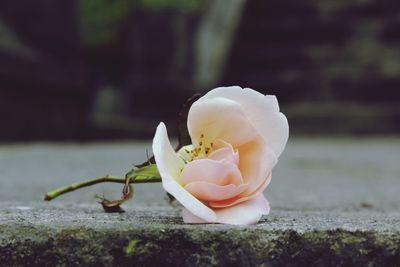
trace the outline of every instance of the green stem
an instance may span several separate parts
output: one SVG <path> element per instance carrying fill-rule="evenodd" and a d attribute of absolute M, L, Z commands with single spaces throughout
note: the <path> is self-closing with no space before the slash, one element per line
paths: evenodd
<path fill-rule="evenodd" d="M 120 176 L 116 176 L 106 175 L 84 181 L 73 183 L 67 186 L 60 187 L 46 193 L 43 200 L 50 201 L 59 196 L 76 190 L 81 188 L 86 187 L 100 183 L 108 182 L 125 184 L 127 178 Z M 140 177 L 140 176 L 130 180 L 130 183 L 152 183 L 161 182 L 161 177 Z"/>

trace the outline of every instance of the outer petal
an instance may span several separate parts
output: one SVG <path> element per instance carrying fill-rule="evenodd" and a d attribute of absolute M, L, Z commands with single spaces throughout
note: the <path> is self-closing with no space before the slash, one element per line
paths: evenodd
<path fill-rule="evenodd" d="M 194 146 L 198 146 L 199 143 L 202 142 L 207 145 L 219 139 L 231 144 L 235 147 L 239 146 L 253 139 L 257 134 L 257 132 L 247 117 L 241 105 L 238 103 L 223 97 L 216 97 L 218 98 L 209 99 L 202 101 L 196 101 L 191 107 L 188 114 L 188 129 Z M 200 137 L 204 135 L 203 139 Z"/>
<path fill-rule="evenodd" d="M 157 167 L 162 179 L 162 183 L 165 190 L 172 195 L 187 209 L 197 216 L 206 221 L 215 221 L 217 215 L 209 208 L 183 188 L 178 182 L 180 171 L 185 166 L 184 162 L 174 151 L 169 141 L 166 128 L 164 124 L 161 122 L 157 128 L 152 147 Z"/>
<path fill-rule="evenodd" d="M 216 210 L 217 217 L 214 222 L 219 223 L 238 225 L 248 225 L 257 223 L 261 218 L 262 215 L 266 215 L 270 212 L 270 207 L 268 202 L 265 198 L 263 194 L 260 194 L 245 202 L 239 204 L 232 207 L 220 209 Z M 189 211 L 185 209 L 182 213 L 183 218 L 184 222 L 189 223 L 204 223 L 206 222 Z"/>
<path fill-rule="evenodd" d="M 243 192 L 242 196 L 247 196 L 254 193 L 256 189 L 268 179 L 268 176 L 277 162 L 277 158 L 271 149 L 265 144 L 263 139 L 259 137 L 243 145 L 238 148 L 240 157 L 239 164 L 239 168 L 241 172 L 243 179 L 244 183 L 248 183 L 250 185 L 248 189 L 244 192 Z"/>
<path fill-rule="evenodd" d="M 223 97 L 234 101 L 241 104 L 246 115 L 248 117 L 252 124 L 262 136 L 270 147 L 272 148 L 277 157 L 279 157 L 283 150 L 287 142 L 289 131 L 288 123 L 286 118 L 279 110 L 279 105 L 275 96 L 271 95 L 264 95 L 252 89 L 248 88 L 243 89 L 238 86 L 231 86 L 229 87 L 220 87 L 210 91 L 196 102 L 200 103 L 208 100 Z"/>

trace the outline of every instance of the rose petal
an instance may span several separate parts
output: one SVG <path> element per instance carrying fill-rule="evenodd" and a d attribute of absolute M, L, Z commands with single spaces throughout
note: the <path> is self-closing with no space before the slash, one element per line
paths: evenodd
<path fill-rule="evenodd" d="M 202 181 L 212 183 L 218 185 L 222 185 L 233 184 L 238 185 L 243 183 L 242 176 L 237 166 L 231 163 L 222 161 L 216 161 L 208 158 L 206 159 L 200 159 L 194 160 L 185 165 L 184 169 L 180 175 L 180 179 L 184 185 L 197 181 Z"/>
<path fill-rule="evenodd" d="M 210 154 L 208 158 L 213 160 L 220 161 L 225 161 L 237 165 L 239 164 L 239 155 L 238 151 L 234 151 L 232 145 L 222 141 L 216 141 L 220 144 L 219 145 L 215 145 L 212 147 L 216 147 L 216 149 Z M 218 147 L 222 147 L 221 148 L 217 148 Z"/>
<path fill-rule="evenodd" d="M 178 182 L 181 169 L 185 166 L 184 162 L 174 151 L 169 141 L 166 128 L 164 124 L 160 123 L 156 131 L 152 147 L 157 167 L 162 179 L 162 183 L 165 190 L 172 195 L 187 209 L 197 216 L 208 221 L 213 221 L 216 217 L 214 211 L 205 205 L 184 189 Z"/>
<path fill-rule="evenodd" d="M 236 197 L 229 199 L 218 201 L 211 202 L 213 201 L 211 201 L 208 203 L 210 207 L 215 208 L 224 208 L 233 206 L 237 204 L 251 199 L 257 195 L 263 192 L 270 182 L 272 177 L 272 173 L 270 173 L 264 183 L 260 185 L 257 189 L 247 196 L 243 197 L 242 194 Z"/>
<path fill-rule="evenodd" d="M 231 86 L 229 87 L 220 87 L 210 91 L 196 102 L 208 101 L 212 99 L 223 97 L 234 101 L 241 104 L 246 115 L 248 117 L 252 124 L 262 136 L 266 142 L 273 150 L 277 157 L 279 157 L 283 150 L 287 142 L 289 133 L 289 126 L 286 117 L 279 110 L 279 105 L 275 96 L 271 95 L 264 95 L 252 89 L 248 88 L 243 89 L 238 86 Z"/>
<path fill-rule="evenodd" d="M 264 183 L 273 168 L 277 162 L 277 158 L 273 152 L 269 147 L 265 145 L 264 141 L 261 137 L 255 139 L 250 142 L 238 147 L 239 153 L 240 155 L 239 166 L 243 179 L 244 183 L 248 183 L 249 187 L 246 191 L 242 193 L 242 196 L 246 196 L 252 194 L 260 185 Z"/>
<path fill-rule="evenodd" d="M 242 184 L 238 185 L 230 184 L 222 186 L 207 182 L 201 181 L 192 182 L 183 187 L 194 196 L 198 199 L 206 201 L 219 201 L 232 198 L 238 195 L 245 190 L 248 186 L 248 184 Z"/>
<path fill-rule="evenodd" d="M 231 100 L 220 97 L 206 100 L 200 102 L 196 101 L 191 107 L 188 114 L 188 129 L 194 146 L 197 147 L 201 141 L 204 145 L 208 145 L 216 140 L 221 139 L 231 144 L 235 147 L 239 146 L 253 139 L 257 134 L 256 129 L 251 124 L 243 110 L 241 105 Z"/>
<path fill-rule="evenodd" d="M 212 222 L 228 224 L 237 225 L 248 225 L 257 223 L 261 219 L 262 215 L 266 215 L 270 212 L 270 207 L 268 202 L 263 194 L 259 194 L 251 199 L 247 201 L 241 203 L 232 207 L 220 209 L 216 210 L 217 217 L 215 221 L 208 221 L 198 217 L 186 209 L 182 210 L 182 216 L 185 223 L 203 223 Z"/>

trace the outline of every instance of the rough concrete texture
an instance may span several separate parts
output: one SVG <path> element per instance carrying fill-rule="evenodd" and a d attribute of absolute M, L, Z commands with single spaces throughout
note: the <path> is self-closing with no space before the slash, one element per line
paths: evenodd
<path fill-rule="evenodd" d="M 289 144 L 274 173 L 273 181 L 266 191 L 266 196 L 271 201 L 272 212 L 257 225 L 252 226 L 202 225 L 183 224 L 178 210 L 168 206 L 164 200 L 164 194 L 159 184 L 137 186 L 134 199 L 125 205 L 126 212 L 122 214 L 105 214 L 92 198 L 95 192 L 117 197 L 121 189 L 120 185 L 103 185 L 75 192 L 48 203 L 40 201 L 44 191 L 85 178 L 107 173 L 122 174 L 132 163 L 136 163 L 145 158 L 145 149 L 149 144 L 132 143 L 86 144 L 28 144 L 0 146 L 0 266 L 34 265 L 49 266 L 59 265 L 64 266 L 78 265 L 91 266 L 222 266 L 400 266 L 400 216 L 399 173 L 400 140 L 395 138 L 385 139 L 313 139 L 295 139 Z"/>

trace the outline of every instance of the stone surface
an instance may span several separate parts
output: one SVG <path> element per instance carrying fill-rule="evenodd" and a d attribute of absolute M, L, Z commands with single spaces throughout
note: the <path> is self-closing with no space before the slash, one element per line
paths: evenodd
<path fill-rule="evenodd" d="M 398 193 L 400 167 L 397 162 L 400 155 L 400 142 L 399 138 L 339 139 L 291 139 L 274 172 L 273 180 L 265 193 L 272 206 L 272 212 L 256 226 L 198 225 L 183 224 L 178 209 L 168 206 L 164 199 L 164 193 L 159 184 L 136 186 L 134 199 L 123 206 L 127 211 L 122 214 L 105 214 L 92 197 L 94 193 L 103 193 L 110 197 L 119 197 L 121 185 L 105 184 L 71 193 L 48 203 L 42 201 L 43 193 L 55 187 L 102 174 L 122 175 L 134 164 L 146 159 L 146 148 L 150 148 L 150 143 L 127 142 L 123 143 L 67 144 L 21 144 L 0 146 L 0 262 L 2 266 L 29 265 L 75 265 L 98 266 L 125 265 L 208 266 L 212 265 L 251 266 L 257 265 L 276 266 L 395 266 L 400 262 L 400 197 Z"/>
<path fill-rule="evenodd" d="M 347 213 L 335 212 L 297 211 L 274 211 L 257 225 L 241 227 L 222 225 L 190 225 L 184 224 L 176 211 L 171 208 L 156 206 L 139 206 L 128 208 L 126 214 L 108 214 L 101 211 L 98 206 L 81 204 L 45 204 L 25 206 L 8 203 L 0 213 L 0 261 L 9 265 L 22 265 L 28 263 L 34 265 L 51 265 L 55 263 L 62 265 L 109 266 L 113 265 L 166 266 L 204 266 L 217 265 L 236 266 L 275 265 L 334 266 L 342 264 L 347 265 L 364 266 L 368 264 L 380 266 L 393 264 L 400 261 L 400 249 L 398 245 L 400 238 L 400 217 L 398 213 L 362 212 L 353 212 Z"/>

